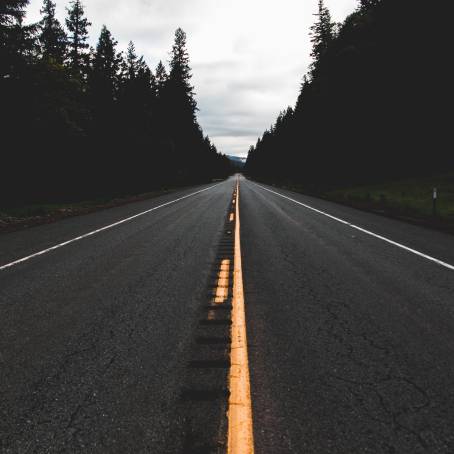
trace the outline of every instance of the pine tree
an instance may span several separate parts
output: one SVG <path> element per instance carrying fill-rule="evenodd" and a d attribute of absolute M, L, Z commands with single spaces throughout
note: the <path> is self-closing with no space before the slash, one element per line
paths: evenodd
<path fill-rule="evenodd" d="M 137 66 L 137 73 L 135 83 L 135 88 L 138 108 L 143 112 L 143 118 L 146 122 L 151 118 L 152 110 L 155 104 L 156 94 L 156 81 L 154 75 L 144 60 L 143 56 L 138 59 Z"/>
<path fill-rule="evenodd" d="M 195 101 L 193 87 L 190 82 L 192 77 L 188 52 L 186 46 L 186 34 L 180 27 L 175 34 L 175 39 L 171 54 L 170 73 L 160 102 L 163 109 L 163 113 L 165 129 L 170 138 L 172 148 L 176 154 L 179 167 L 177 173 L 183 178 L 189 178 L 188 172 L 195 172 L 201 161 L 202 152 L 204 147 L 203 135 L 196 119 L 197 106 Z"/>
<path fill-rule="evenodd" d="M 186 48 L 187 40 L 186 33 L 180 28 L 178 28 L 175 33 L 175 41 L 172 50 L 172 58 L 170 64 L 170 69 L 169 80 L 170 88 L 175 96 L 175 101 L 182 103 L 182 107 L 186 112 L 190 112 L 194 121 L 197 108 L 194 96 L 193 86 L 190 83 L 192 76 L 189 64 L 189 56 Z"/>
<path fill-rule="evenodd" d="M 299 113 L 302 111 L 303 107 L 303 103 L 305 99 L 305 95 L 309 89 L 310 83 L 309 79 L 308 79 L 307 75 L 303 75 L 303 81 L 301 85 L 300 93 L 299 93 L 295 107 L 295 112 Z"/>
<path fill-rule="evenodd" d="M 154 101 L 157 96 L 157 83 L 156 78 L 152 71 L 144 61 L 142 56 L 140 60 L 142 62 L 144 62 L 139 65 L 139 79 L 141 79 L 145 81 L 147 81 L 147 86 L 149 86 L 150 90 L 150 95 L 152 96 L 153 100 Z"/>
<path fill-rule="evenodd" d="M 367 10 L 376 6 L 380 3 L 380 0 L 360 0 L 360 9 L 364 11 L 368 11 Z"/>
<path fill-rule="evenodd" d="M 128 45 L 125 58 L 123 62 L 122 106 L 126 122 L 135 121 L 143 110 L 142 106 L 145 101 L 142 97 L 144 96 L 143 90 L 144 86 L 150 83 L 150 72 L 142 57 L 139 60 L 134 44 L 131 40 Z M 148 98 L 148 93 L 144 95 Z"/>
<path fill-rule="evenodd" d="M 29 2 L 29 0 L 3 0 L 0 4 L 0 31 L 3 32 L 5 27 L 11 26 L 19 22 L 25 15 L 25 9 Z M 0 42 L 3 44 L 3 41 Z"/>
<path fill-rule="evenodd" d="M 4 75 L 10 75 L 13 69 L 12 68 L 17 58 L 17 54 L 22 45 L 21 41 L 22 33 L 22 20 L 25 14 L 25 9 L 29 2 L 28 0 L 1 0 L 0 5 L 0 78 Z"/>
<path fill-rule="evenodd" d="M 148 134 L 147 128 L 149 128 L 151 113 L 155 98 L 156 88 L 156 82 L 151 70 L 145 62 L 143 56 L 138 59 L 134 44 L 130 42 L 127 49 L 126 56 L 122 63 L 122 72 L 123 74 L 120 105 L 124 121 L 126 128 L 132 131 L 141 131 L 142 134 Z"/>
<path fill-rule="evenodd" d="M 156 68 L 155 75 L 157 96 L 159 97 L 163 94 L 164 88 L 168 80 L 168 75 L 165 67 L 162 62 L 163 61 L 160 61 Z"/>
<path fill-rule="evenodd" d="M 314 15 L 318 17 L 317 21 L 311 28 L 311 41 L 313 45 L 311 56 L 314 61 L 312 67 L 314 71 L 317 65 L 321 58 L 325 53 L 328 47 L 335 35 L 335 29 L 336 25 L 332 22 L 329 10 L 324 4 L 324 0 L 319 0 L 318 5 L 318 13 Z"/>
<path fill-rule="evenodd" d="M 154 76 L 152 72 L 146 63 L 142 55 L 137 62 L 137 70 L 136 77 L 139 82 L 146 90 L 151 92 L 155 87 L 156 82 Z"/>
<path fill-rule="evenodd" d="M 125 58 L 125 55 L 123 51 L 122 51 L 117 54 L 117 56 L 119 63 L 119 69 L 117 77 L 117 80 L 120 87 L 124 84 L 127 78 L 127 66 Z"/>
<path fill-rule="evenodd" d="M 117 41 L 112 37 L 111 32 L 103 25 L 93 58 L 93 67 L 91 75 L 91 87 L 93 95 L 97 99 L 97 104 L 101 103 L 105 107 L 113 102 L 116 96 L 117 80 L 120 62 L 119 57 L 116 51 Z"/>
<path fill-rule="evenodd" d="M 29 63 L 33 63 L 37 48 L 36 44 L 37 26 L 36 24 L 24 24 L 24 19 L 20 18 L 17 24 L 13 26 L 11 32 L 12 44 L 12 48 L 23 61 Z"/>
<path fill-rule="evenodd" d="M 67 10 L 68 15 L 66 22 L 67 27 L 70 32 L 69 41 L 69 46 L 70 50 L 69 54 L 70 64 L 73 73 L 80 76 L 83 68 L 87 61 L 86 49 L 90 46 L 87 44 L 88 36 L 88 28 L 91 24 L 84 15 L 84 9 L 80 0 L 73 0 Z"/>
<path fill-rule="evenodd" d="M 55 3 L 50 0 L 44 0 L 42 9 L 40 11 L 43 16 L 39 24 L 39 28 L 40 32 L 39 37 L 39 41 L 43 58 L 47 60 L 53 60 L 59 64 L 63 64 L 66 55 L 67 37 L 65 32 L 57 18 L 55 16 Z"/>
<path fill-rule="evenodd" d="M 133 80 L 136 77 L 138 69 L 138 59 L 135 48 L 134 44 L 131 40 L 128 45 L 126 57 L 127 72 L 127 76 L 129 80 Z"/>

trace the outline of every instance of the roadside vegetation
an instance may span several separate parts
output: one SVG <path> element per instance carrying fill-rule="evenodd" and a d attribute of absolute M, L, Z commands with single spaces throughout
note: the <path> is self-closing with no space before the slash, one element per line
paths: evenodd
<path fill-rule="evenodd" d="M 454 174 L 444 176 L 405 180 L 367 186 L 361 186 L 331 191 L 326 194 L 327 198 L 368 207 L 399 212 L 403 214 L 427 217 L 436 217 L 454 222 Z M 433 194 L 433 188 L 437 188 L 437 197 L 434 213 Z"/>
<path fill-rule="evenodd" d="M 155 70 L 147 64 L 132 42 L 124 49 L 119 49 L 117 41 L 105 24 L 100 31 L 93 32 L 82 1 L 73 0 L 68 3 L 65 24 L 60 23 L 55 13 L 56 4 L 51 0 L 43 0 L 40 22 L 26 25 L 25 17 L 28 0 L 2 0 L 0 8 L 0 155 L 2 176 L 0 180 L 0 208 L 16 208 L 34 204 L 65 203 L 143 193 L 169 185 L 176 186 L 207 182 L 214 178 L 225 178 L 232 170 L 227 157 L 218 153 L 215 146 L 203 132 L 197 120 L 197 107 L 187 46 L 187 36 L 181 28 L 176 31 L 169 62 L 155 62 Z M 89 39 L 90 33 L 99 33 L 96 46 L 90 48 Z"/>
<path fill-rule="evenodd" d="M 0 208 L 0 234 L 18 230 L 32 226 L 49 223 L 66 218 L 85 214 L 130 203 L 146 200 L 169 193 L 177 189 L 169 187 L 145 193 L 133 195 L 117 197 L 98 197 L 93 199 L 72 203 L 38 203 L 12 207 Z"/>
<path fill-rule="evenodd" d="M 404 180 L 366 186 L 358 186 L 350 188 L 338 189 L 322 194 L 325 198 L 359 208 L 421 224 L 454 233 L 454 174 L 447 175 L 408 179 Z M 434 187 L 437 191 L 437 198 L 434 206 L 433 195 Z"/>
<path fill-rule="evenodd" d="M 245 171 L 250 177 L 274 184 L 297 188 L 306 193 L 321 195 L 343 202 L 387 213 L 394 213 L 428 219 L 432 217 L 432 188 L 438 187 L 438 222 L 452 219 L 454 208 L 453 188 L 454 156 L 452 152 L 447 97 L 451 85 L 446 70 L 450 53 L 445 14 L 422 3 L 405 0 L 360 0 L 357 9 L 341 24 L 333 22 L 330 13 L 323 0 L 319 0 L 316 20 L 310 31 L 313 62 L 303 79 L 299 96 L 294 107 L 287 108 L 249 151 Z"/>

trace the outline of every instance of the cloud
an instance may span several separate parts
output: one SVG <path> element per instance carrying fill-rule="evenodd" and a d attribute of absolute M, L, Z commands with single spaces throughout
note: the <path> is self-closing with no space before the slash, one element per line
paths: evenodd
<path fill-rule="evenodd" d="M 143 54 L 150 67 L 154 68 L 160 60 L 168 61 L 175 29 L 181 27 L 188 33 L 188 46 L 194 75 L 193 79 L 199 107 L 199 121 L 206 134 L 210 135 L 219 150 L 225 153 L 244 156 L 248 149 L 275 119 L 279 112 L 296 101 L 302 77 L 310 63 L 310 43 L 308 34 L 318 0 L 228 0 L 129 0 L 125 2 L 114 2 L 110 0 L 84 0 L 87 17 L 92 23 L 90 41 L 95 44 L 102 25 L 106 25 L 118 41 L 120 49 L 125 49 L 129 40 L 134 41 L 138 53 Z M 325 0 L 335 20 L 340 21 L 357 6 L 358 0 Z M 30 0 L 28 21 L 38 21 L 42 0 Z M 58 17 L 64 23 L 66 2 L 56 0 Z"/>

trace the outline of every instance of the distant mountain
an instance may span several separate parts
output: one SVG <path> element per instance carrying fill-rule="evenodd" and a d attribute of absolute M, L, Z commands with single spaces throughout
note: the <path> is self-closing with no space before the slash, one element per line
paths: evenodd
<path fill-rule="evenodd" d="M 243 157 L 242 157 L 227 155 L 227 158 L 237 167 L 241 169 L 244 167 L 245 163 L 247 158 Z"/>

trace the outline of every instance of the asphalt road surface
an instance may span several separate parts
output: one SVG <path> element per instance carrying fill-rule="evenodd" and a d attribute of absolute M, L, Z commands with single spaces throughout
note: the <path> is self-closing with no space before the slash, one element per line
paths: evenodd
<path fill-rule="evenodd" d="M 0 453 L 53 452 L 132 452 L 137 453 L 222 452 L 225 448 L 227 393 L 223 393 L 229 361 L 218 360 L 226 353 L 222 339 L 228 339 L 227 310 L 203 320 L 211 335 L 200 336 L 202 312 L 213 292 L 213 273 L 222 257 L 230 257 L 232 197 L 237 179 L 232 178 L 224 182 L 187 189 L 149 200 L 0 236 Z M 454 237 L 288 191 L 259 185 L 240 177 L 241 250 L 246 314 L 255 453 L 454 453 L 454 269 Z M 215 369 L 221 373 L 209 376 L 215 387 L 195 389 L 189 369 L 206 378 Z M 200 353 L 209 339 L 217 350 Z M 193 441 L 204 433 L 211 441 Z M 196 355 L 208 355 L 210 362 Z"/>

